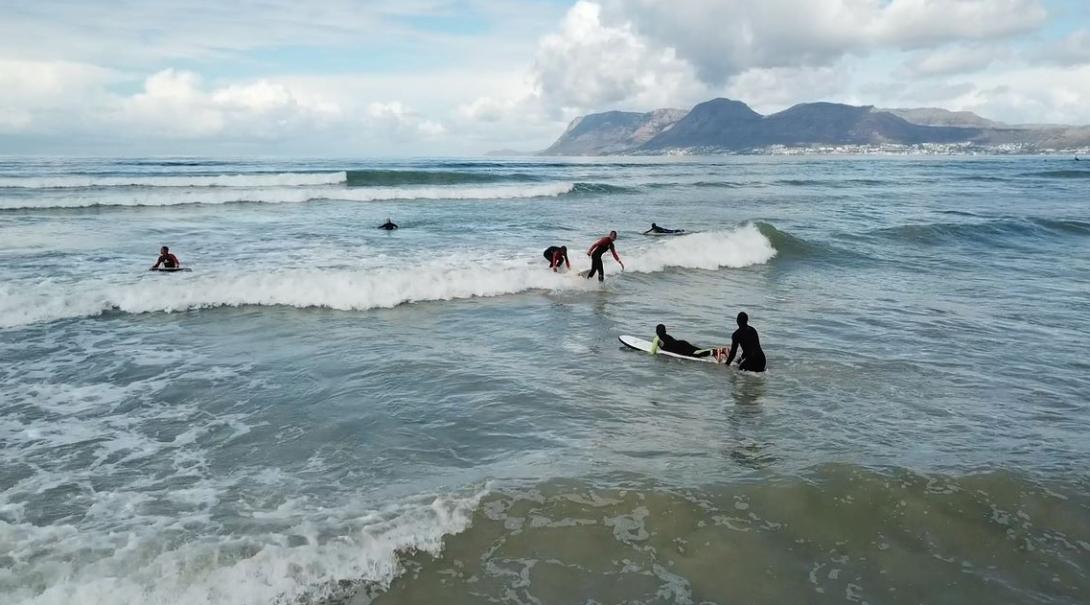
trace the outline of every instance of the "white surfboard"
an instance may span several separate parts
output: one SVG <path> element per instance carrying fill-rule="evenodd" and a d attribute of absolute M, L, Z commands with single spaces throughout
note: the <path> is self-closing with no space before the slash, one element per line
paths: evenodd
<path fill-rule="evenodd" d="M 650 353 L 652 350 L 652 342 L 628 335 L 621 335 L 618 338 L 621 343 L 628 347 L 633 349 Z M 659 349 L 656 354 L 667 356 L 690 361 L 702 362 L 715 364 L 719 363 L 712 354 L 706 357 L 691 357 L 677 354 Z"/>

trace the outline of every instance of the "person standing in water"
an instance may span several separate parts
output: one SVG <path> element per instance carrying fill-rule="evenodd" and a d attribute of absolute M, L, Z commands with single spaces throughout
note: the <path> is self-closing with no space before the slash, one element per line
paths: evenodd
<path fill-rule="evenodd" d="M 732 340 L 730 350 L 726 360 L 727 366 L 733 361 L 740 346 L 743 351 L 739 357 L 738 369 L 743 371 L 764 372 L 766 368 L 766 358 L 761 348 L 757 331 L 752 326 L 748 325 L 748 315 L 744 312 L 740 312 L 737 317 L 738 328 L 732 335 Z"/>
<path fill-rule="evenodd" d="M 544 251 L 544 256 L 550 263 L 549 267 L 555 272 L 557 273 L 562 264 L 566 264 L 569 271 L 571 268 L 570 262 L 567 255 L 567 250 L 566 246 L 551 246 Z"/>
<path fill-rule="evenodd" d="M 377 228 L 390 231 L 395 230 L 399 228 L 396 224 L 392 223 L 391 219 L 388 217 L 383 225 L 382 225 Z"/>
<path fill-rule="evenodd" d="M 161 246 L 160 254 L 155 264 L 149 270 L 159 270 L 161 264 L 165 270 L 180 269 L 180 261 L 174 254 L 170 253 L 168 246 Z"/>
<path fill-rule="evenodd" d="M 587 275 L 588 280 L 597 273 L 599 282 L 604 281 L 604 270 L 602 262 L 602 257 L 607 251 L 611 252 L 613 256 L 624 271 L 624 264 L 619 257 L 615 249 L 614 242 L 617 237 L 617 231 L 611 231 L 608 235 L 596 241 L 590 248 L 586 254 L 592 258 L 591 269 Z"/>

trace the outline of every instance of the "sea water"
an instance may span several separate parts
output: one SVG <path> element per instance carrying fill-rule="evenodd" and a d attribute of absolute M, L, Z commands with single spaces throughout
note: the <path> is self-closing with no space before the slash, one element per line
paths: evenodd
<path fill-rule="evenodd" d="M 1090 167 L 1056 157 L 803 157 L 439 160 L 4 159 L 0 164 L 0 596 L 4 604 L 663 603 L 1086 603 L 1090 595 Z M 761 335 L 770 371 L 760 376 L 627 350 L 617 336 L 649 337 L 658 323 L 698 346 L 726 345 L 743 309 Z M 612 229 L 625 272 L 606 255 L 606 282 L 577 277 L 590 264 L 585 249 Z M 193 271 L 171 275 L 146 271 L 165 244 Z M 553 274 L 541 252 L 550 245 L 568 245 L 573 271 Z M 651 223 L 693 232 L 681 237 L 644 237 Z M 392 233 L 376 229 L 388 216 L 402 228 Z"/>

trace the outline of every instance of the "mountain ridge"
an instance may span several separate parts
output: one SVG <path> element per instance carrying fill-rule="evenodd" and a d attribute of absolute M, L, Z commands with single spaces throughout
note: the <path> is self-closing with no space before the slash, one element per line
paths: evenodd
<path fill-rule="evenodd" d="M 984 118 L 971 112 L 931 108 L 902 108 L 886 109 L 827 102 L 802 103 L 764 116 L 737 99 L 717 98 L 695 105 L 691 110 L 663 109 L 647 112 L 603 112 L 576 117 L 561 136 L 541 155 L 633 155 L 679 153 L 743 153 L 782 148 L 908 146 L 944 145 L 977 148 L 999 148 L 1028 151 L 1046 148 L 1076 149 L 1090 146 L 1090 127 L 1051 125 L 1044 126 L 1010 125 Z"/>

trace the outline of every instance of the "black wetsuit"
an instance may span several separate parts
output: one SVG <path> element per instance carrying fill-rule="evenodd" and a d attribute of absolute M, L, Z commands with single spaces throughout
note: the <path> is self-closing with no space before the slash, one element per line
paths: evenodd
<path fill-rule="evenodd" d="M 389 221 L 384 224 L 378 227 L 380 229 L 388 230 L 393 230 L 398 229 L 398 225 L 397 225 Z"/>
<path fill-rule="evenodd" d="M 702 350 L 688 342 L 683 340 L 677 340 L 667 334 L 658 336 L 660 344 L 660 349 L 679 355 L 694 357 L 705 357 L 711 354 L 712 350 Z"/>
<path fill-rule="evenodd" d="M 763 372 L 766 368 L 766 361 L 765 356 L 761 348 L 757 331 L 751 326 L 747 325 L 739 328 L 732 334 L 732 344 L 727 360 L 728 365 L 733 361 L 740 345 L 742 350 L 737 369 L 756 372 Z"/>

